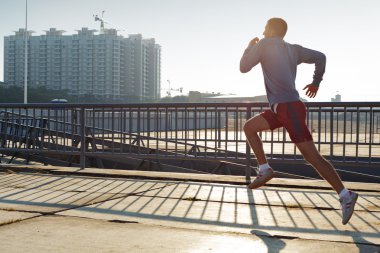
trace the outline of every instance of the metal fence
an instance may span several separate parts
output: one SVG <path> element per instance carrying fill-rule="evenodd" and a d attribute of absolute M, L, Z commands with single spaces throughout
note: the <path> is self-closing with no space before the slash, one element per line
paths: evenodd
<path fill-rule="evenodd" d="M 106 156 L 122 157 L 126 155 L 130 157 L 141 157 L 148 159 L 181 159 L 204 160 L 220 160 L 250 164 L 254 158 L 247 143 L 242 129 L 246 120 L 267 108 L 267 103 L 173 103 L 167 104 L 156 103 L 152 104 L 110 104 L 106 105 L 90 104 L 0 104 L 0 150 L 3 155 L 20 152 L 31 154 L 80 155 L 80 166 L 85 167 L 86 156 Z M 319 151 L 330 160 L 341 163 L 380 165 L 380 102 L 332 103 L 305 103 L 308 109 L 307 122 Z M 303 159 L 283 128 L 272 131 L 263 131 L 261 135 L 268 158 L 272 161 L 284 161 L 299 162 Z"/>

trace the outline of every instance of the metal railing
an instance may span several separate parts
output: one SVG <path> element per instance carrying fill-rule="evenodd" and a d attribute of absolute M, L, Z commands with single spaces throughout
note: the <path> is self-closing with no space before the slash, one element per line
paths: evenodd
<path fill-rule="evenodd" d="M 251 164 L 254 158 L 247 143 L 242 129 L 246 120 L 267 108 L 267 103 L 173 103 L 167 104 L 156 103 L 152 104 L 110 104 L 106 105 L 92 104 L 0 104 L 0 150 L 4 155 L 19 152 L 31 154 L 80 155 L 80 167 L 85 168 L 86 156 L 96 156 L 137 157 L 147 159 L 217 160 Z M 307 122 L 319 151 L 330 160 L 337 163 L 350 163 L 380 166 L 380 135 L 379 130 L 380 102 L 324 103 L 305 103 L 308 109 Z M 261 135 L 268 158 L 273 161 L 303 162 L 302 157 L 291 141 L 285 130 L 281 128 L 273 131 L 263 131 Z"/>

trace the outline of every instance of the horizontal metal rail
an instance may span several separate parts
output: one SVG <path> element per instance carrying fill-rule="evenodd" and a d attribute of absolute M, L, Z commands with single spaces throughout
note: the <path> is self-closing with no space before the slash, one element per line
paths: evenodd
<path fill-rule="evenodd" d="M 0 152 L 50 153 L 57 154 L 80 155 L 81 168 L 85 167 L 85 156 L 103 155 L 140 157 L 154 159 L 215 160 L 237 162 L 249 165 L 254 160 L 242 129 L 246 120 L 268 108 L 268 103 L 153 103 L 151 104 L 28 104 L 0 104 Z M 331 161 L 342 164 L 364 164 L 374 166 L 380 165 L 380 102 L 324 102 L 322 103 L 305 103 L 308 109 L 307 122 L 319 151 Z M 302 156 L 291 141 L 285 130 L 281 128 L 273 131 L 265 131 L 260 134 L 268 157 L 271 161 L 296 162 L 303 162 Z"/>

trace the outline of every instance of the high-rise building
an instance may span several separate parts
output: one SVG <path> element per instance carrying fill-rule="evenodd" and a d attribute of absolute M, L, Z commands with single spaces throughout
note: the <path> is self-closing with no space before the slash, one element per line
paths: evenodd
<path fill-rule="evenodd" d="M 154 39 L 143 39 L 140 33 L 136 35 L 130 35 L 126 47 L 127 60 L 126 64 L 127 84 L 127 88 L 133 96 L 141 96 L 145 99 L 154 98 L 160 98 L 160 55 L 161 50 L 160 46 L 156 44 Z"/>
<path fill-rule="evenodd" d="M 116 29 L 105 29 L 97 35 L 95 30 L 83 28 L 73 35 L 63 35 L 64 31 L 51 28 L 44 35 L 32 36 L 32 32 L 28 30 L 28 87 L 34 87 L 45 86 L 50 89 L 59 90 L 63 89 L 74 95 L 82 96 L 87 95 L 114 100 L 119 99 L 132 99 L 136 101 L 153 100 L 160 98 L 160 67 L 161 47 L 152 39 L 143 39 L 141 34 L 131 35 L 126 38 L 117 34 Z M 7 85 L 24 86 L 25 29 L 20 29 L 15 34 L 4 38 L 4 80 Z"/>

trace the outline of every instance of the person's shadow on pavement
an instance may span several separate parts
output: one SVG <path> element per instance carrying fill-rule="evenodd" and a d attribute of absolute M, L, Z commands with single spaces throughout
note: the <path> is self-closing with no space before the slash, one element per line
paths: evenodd
<path fill-rule="evenodd" d="M 284 241 L 265 232 L 260 230 L 251 230 L 251 234 L 255 235 L 261 239 L 266 245 L 268 250 L 267 249 L 267 253 L 279 253 L 286 245 L 286 243 Z"/>
<path fill-rule="evenodd" d="M 356 243 L 356 247 L 357 247 L 359 251 L 357 252 L 362 253 L 380 253 L 380 246 L 378 245 L 376 245 L 372 242 L 365 240 L 361 235 L 357 236 L 360 237 L 360 242 L 362 243 Z M 353 240 L 355 241 L 355 239 L 353 236 Z"/>

